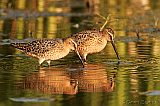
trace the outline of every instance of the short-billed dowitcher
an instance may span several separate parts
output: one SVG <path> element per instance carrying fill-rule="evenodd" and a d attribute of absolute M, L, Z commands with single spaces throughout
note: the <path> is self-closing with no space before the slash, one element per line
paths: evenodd
<path fill-rule="evenodd" d="M 82 31 L 78 33 L 74 34 L 70 36 L 74 41 L 77 45 L 77 52 L 80 57 L 81 60 L 83 64 L 86 64 L 86 58 L 88 54 L 96 53 L 99 52 L 104 49 L 108 41 L 111 42 L 112 45 L 117 56 L 118 60 L 120 60 L 120 58 L 115 45 L 114 40 L 114 32 L 111 28 L 107 28 L 102 31 L 96 30 L 88 30 Z"/>
<path fill-rule="evenodd" d="M 41 39 L 35 40 L 31 42 L 27 43 L 11 43 L 11 45 L 20 50 L 26 53 L 27 55 L 38 58 L 39 60 L 39 64 L 41 65 L 44 61 L 48 61 L 47 62 L 50 67 L 50 65 L 51 60 L 56 60 L 64 57 L 71 51 L 69 50 L 74 50 L 75 46 L 73 40 L 70 38 L 57 38 L 53 39 Z"/>

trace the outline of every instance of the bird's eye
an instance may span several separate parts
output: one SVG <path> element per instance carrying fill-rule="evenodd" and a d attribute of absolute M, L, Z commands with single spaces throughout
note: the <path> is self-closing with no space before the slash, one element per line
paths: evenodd
<path fill-rule="evenodd" d="M 109 32 L 113 35 L 114 35 L 114 31 L 110 28 L 108 28 L 107 32 Z"/>

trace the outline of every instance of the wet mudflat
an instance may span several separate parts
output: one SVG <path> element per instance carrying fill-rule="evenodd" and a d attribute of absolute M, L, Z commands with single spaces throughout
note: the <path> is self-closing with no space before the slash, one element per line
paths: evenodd
<path fill-rule="evenodd" d="M 121 1 L 114 0 L 110 1 L 102 0 L 101 1 L 97 0 L 91 3 L 86 1 L 67 0 L 39 1 L 35 2 L 34 0 L 20 0 L 14 1 L 0 1 L 0 94 L 0 104 L 6 106 L 28 106 L 36 105 L 40 106 L 49 105 L 59 106 L 63 105 L 68 106 L 123 106 L 134 105 L 159 106 L 160 102 L 160 37 L 159 8 L 160 2 L 158 1 L 141 0 Z M 37 59 L 30 57 L 10 46 L 10 41 L 15 40 L 20 40 L 23 42 L 27 42 L 41 38 L 47 38 L 66 37 L 70 35 L 83 30 L 96 28 L 97 29 L 101 27 L 105 21 L 104 19 L 95 14 L 100 14 L 106 17 L 111 13 L 111 20 L 105 27 L 111 27 L 115 32 L 115 41 L 121 60 L 119 64 L 118 64 L 116 55 L 110 43 L 109 42 L 104 50 L 99 53 L 92 54 L 87 57 L 88 65 L 83 68 L 77 55 L 73 52 L 61 59 L 51 62 L 51 67 L 47 68 L 47 63 L 43 63 L 43 67 L 39 68 Z"/>

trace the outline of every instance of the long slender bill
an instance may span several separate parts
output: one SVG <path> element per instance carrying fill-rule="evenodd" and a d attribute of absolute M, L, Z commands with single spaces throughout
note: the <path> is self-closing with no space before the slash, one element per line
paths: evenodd
<path fill-rule="evenodd" d="M 118 59 L 119 61 L 120 59 L 120 58 L 117 50 L 113 39 L 111 42 L 111 43 L 113 47 L 115 52 Z"/>

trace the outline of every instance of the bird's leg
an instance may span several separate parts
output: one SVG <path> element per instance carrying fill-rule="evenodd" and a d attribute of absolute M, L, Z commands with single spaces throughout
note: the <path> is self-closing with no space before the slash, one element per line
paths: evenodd
<path fill-rule="evenodd" d="M 39 66 L 41 67 L 43 65 L 41 65 L 44 61 L 46 59 L 41 58 L 40 60 L 39 58 Z"/>
<path fill-rule="evenodd" d="M 77 45 L 75 41 L 73 39 L 72 42 L 74 45 L 75 51 L 77 54 L 79 58 L 80 59 L 83 66 L 84 68 L 84 64 L 85 65 L 81 55 L 80 54 L 77 48 Z"/>
<path fill-rule="evenodd" d="M 82 64 L 86 65 L 87 63 L 86 59 L 87 55 L 88 54 L 84 54 L 82 55 L 83 61 L 84 63 Z"/>
<path fill-rule="evenodd" d="M 38 67 L 38 69 L 41 69 L 42 68 L 42 64 L 39 64 Z"/>
<path fill-rule="evenodd" d="M 51 60 L 47 60 L 48 66 L 49 68 L 50 66 Z"/>
<path fill-rule="evenodd" d="M 83 68 L 85 64 L 84 60 L 77 50 L 75 50 L 77 54 L 80 59 L 83 66 Z"/>

